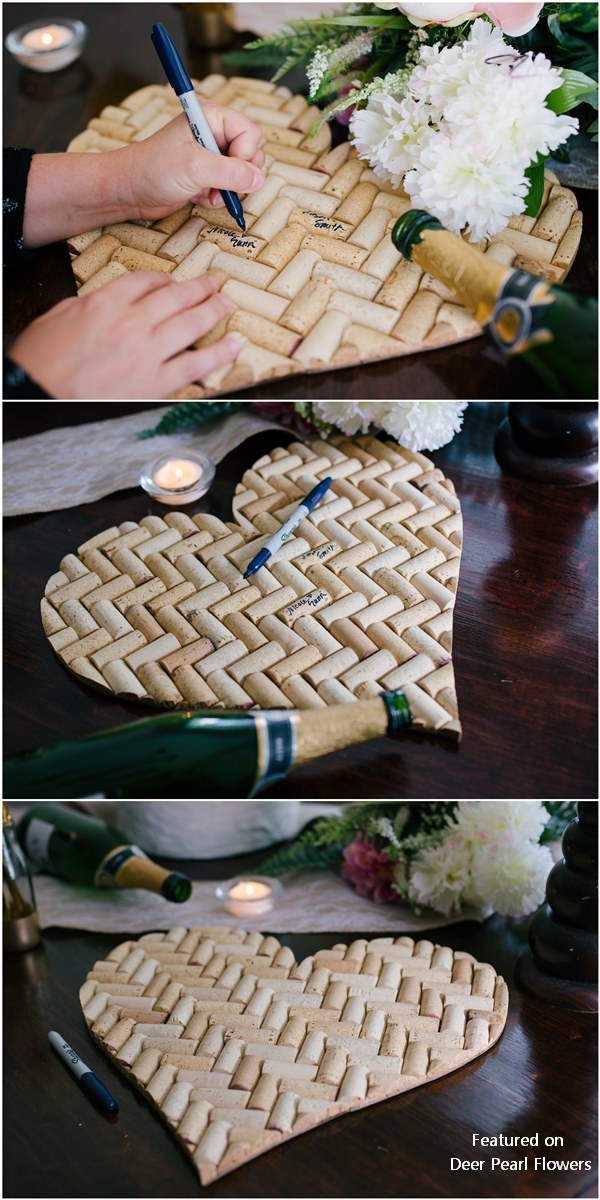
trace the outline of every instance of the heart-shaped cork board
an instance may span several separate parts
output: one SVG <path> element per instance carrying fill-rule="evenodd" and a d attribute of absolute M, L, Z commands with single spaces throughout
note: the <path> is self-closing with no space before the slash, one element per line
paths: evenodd
<path fill-rule="evenodd" d="M 400 687 L 406 693 L 415 727 L 459 737 L 460 733 L 451 652 L 453 611 L 462 544 L 462 516 L 453 485 L 427 456 L 369 437 L 337 437 L 274 449 L 245 473 L 234 497 L 235 524 L 208 514 L 165 513 L 107 529 L 66 556 L 47 584 L 41 606 L 43 627 L 59 659 L 82 680 L 124 699 L 168 707 L 307 708 L 349 703 Z M 316 483 L 330 475 L 333 482 L 322 503 L 302 522 L 269 563 L 247 581 L 242 574 L 250 560 Z"/>
<path fill-rule="evenodd" d="M 224 927 L 175 928 L 121 944 L 89 972 L 80 992 L 81 1007 L 92 1036 L 154 1105 L 192 1159 L 204 1186 L 281 1142 L 346 1113 L 389 1098 L 457 1070 L 492 1047 L 503 1031 L 508 1009 L 507 985 L 490 964 L 477 962 L 470 954 L 405 936 L 359 940 L 319 951 L 298 964 L 291 950 L 269 935 Z"/>
<path fill-rule="evenodd" d="M 250 78 L 213 75 L 193 84 L 199 96 L 241 111 L 263 128 L 266 182 L 260 191 L 243 199 L 247 230 L 244 235 L 226 211 L 190 205 L 155 222 L 121 222 L 71 237 L 68 242 L 79 294 L 83 296 L 131 269 L 166 271 L 181 281 L 210 271 L 234 306 L 230 315 L 194 345 L 201 348 L 228 333 L 237 335 L 243 346 L 236 360 L 170 398 L 181 399 L 218 395 L 301 372 L 327 370 L 399 356 L 464 341 L 482 330 L 448 288 L 400 257 L 389 236 L 394 222 L 412 206 L 407 193 L 380 180 L 346 141 L 333 149 L 328 125 L 309 136 L 320 111 L 284 86 Z M 561 283 L 572 264 L 581 238 L 581 217 L 574 192 L 559 186 L 556 176 L 546 170 L 544 197 L 537 218 L 522 215 L 512 218 L 507 228 L 478 248 L 499 261 Z M 145 139 L 182 112 L 179 103 L 169 86 L 146 85 L 116 105 L 107 107 L 68 146 L 69 151 L 102 153 Z"/>

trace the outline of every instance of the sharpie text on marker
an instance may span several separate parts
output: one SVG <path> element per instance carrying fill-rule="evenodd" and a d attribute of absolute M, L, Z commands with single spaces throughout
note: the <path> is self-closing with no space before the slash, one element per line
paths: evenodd
<path fill-rule="evenodd" d="M 108 1112 L 117 1112 L 119 1107 L 117 1102 L 102 1082 L 82 1060 L 76 1052 L 57 1031 L 49 1031 L 48 1036 L 49 1042 L 77 1079 L 83 1091 L 94 1101 Z"/>

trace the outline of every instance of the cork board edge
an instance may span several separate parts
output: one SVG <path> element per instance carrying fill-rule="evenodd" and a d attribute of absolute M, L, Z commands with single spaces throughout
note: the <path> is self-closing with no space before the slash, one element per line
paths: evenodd
<path fill-rule="evenodd" d="M 345 1104 L 334 1111 L 321 1114 L 317 1120 L 307 1119 L 302 1128 L 287 1132 L 275 1130 L 265 1131 L 261 1145 L 254 1148 L 249 1146 L 245 1152 L 222 1168 L 217 1167 L 210 1169 L 200 1167 L 195 1163 L 194 1154 L 177 1134 L 177 1126 L 167 1120 L 161 1112 L 161 1107 L 148 1093 L 146 1088 L 135 1079 L 130 1070 L 120 1065 L 106 1049 L 103 1040 L 92 1032 L 92 1021 L 84 1017 L 88 1033 L 104 1055 L 112 1060 L 119 1075 L 135 1088 L 158 1118 L 161 1128 L 167 1132 L 190 1161 L 202 1187 L 206 1187 L 273 1149 L 341 1117 L 351 1115 L 371 1106 L 415 1090 L 459 1070 L 487 1054 L 498 1042 L 505 1029 L 508 1012 L 510 992 L 507 1001 L 497 1012 L 499 1019 L 490 1024 L 490 1040 L 487 1046 L 472 1051 L 464 1049 L 459 1061 L 442 1068 L 438 1068 L 416 1083 L 408 1083 L 400 1088 L 379 1088 L 377 1093 L 364 1100 Z M 82 1008 L 81 989 L 79 989 L 79 1001 Z M 497 975 L 497 980 L 503 980 L 503 976 Z M 410 1079 L 419 1078 L 411 1075 Z"/>

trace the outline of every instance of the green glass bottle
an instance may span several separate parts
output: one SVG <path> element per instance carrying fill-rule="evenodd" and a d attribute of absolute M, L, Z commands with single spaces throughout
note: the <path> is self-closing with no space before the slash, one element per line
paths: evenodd
<path fill-rule="evenodd" d="M 400 253 L 449 287 L 482 325 L 496 348 L 505 356 L 521 355 L 535 370 L 555 397 L 572 399 L 576 397 L 598 399 L 598 307 L 596 299 L 547 282 L 518 269 L 504 266 L 476 250 L 461 238 L 446 230 L 436 218 L 422 210 L 411 210 L 399 218 L 392 230 L 392 240 Z"/>
<path fill-rule="evenodd" d="M 8 799 L 83 798 L 99 791 L 111 798 L 154 798 L 237 799 L 251 796 L 282 777 L 295 766 L 355 742 L 390 734 L 411 722 L 409 705 L 402 691 L 384 693 L 372 700 L 299 712 L 281 711 L 225 712 L 203 711 L 170 713 L 132 723 L 75 741 L 64 742 L 4 761 L 4 792 Z"/>
<path fill-rule="evenodd" d="M 147 857 L 139 847 L 130 844 L 126 836 L 114 827 L 71 806 L 47 803 L 31 806 L 17 825 L 17 835 L 27 857 L 36 868 L 49 871 L 77 885 L 104 888 L 142 888 L 159 893 L 166 899 L 178 903 L 186 901 L 192 892 L 192 881 L 185 875 L 164 869 Z"/>

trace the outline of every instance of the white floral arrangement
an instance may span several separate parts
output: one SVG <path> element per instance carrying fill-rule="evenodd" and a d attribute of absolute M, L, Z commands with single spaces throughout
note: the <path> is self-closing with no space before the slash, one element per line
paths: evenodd
<path fill-rule="evenodd" d="M 418 914 L 426 908 L 445 917 L 458 916 L 468 907 L 518 918 L 530 914 L 543 902 L 547 877 L 554 861 L 548 843 L 556 841 L 575 814 L 575 805 L 567 802 L 545 803 L 534 801 L 480 801 L 428 802 L 363 802 L 346 804 L 340 815 L 321 818 L 288 847 L 261 863 L 261 874 L 274 875 L 305 869 L 334 868 L 365 899 L 408 906 Z"/>
<path fill-rule="evenodd" d="M 271 52 L 280 67 L 274 78 L 281 79 L 292 66 L 304 65 L 309 85 L 309 99 L 323 108 L 323 119 L 334 117 L 349 125 L 349 139 L 380 180 L 435 216 L 449 229 L 477 243 L 502 231 L 513 215 L 538 213 L 544 193 L 544 163 L 550 154 L 567 154 L 566 143 L 581 128 L 581 116 L 565 115 L 576 107 L 583 115 L 597 106 L 597 48 L 597 4 L 469 3 L 386 3 L 338 5 L 339 12 L 290 22 L 288 28 L 247 47 L 266 66 Z M 590 134 L 598 128 L 585 119 Z"/>
<path fill-rule="evenodd" d="M 169 410 L 155 428 L 142 432 L 142 437 L 173 433 L 192 428 L 201 428 L 232 413 L 247 409 L 265 418 L 278 422 L 304 436 L 318 436 L 326 439 L 333 433 L 340 431 L 349 435 L 386 433 L 411 451 L 434 450 L 446 445 L 461 429 L 464 412 L 468 406 L 466 402 L 432 401 L 419 402 L 405 401 L 373 402 L 359 401 L 287 402 L 267 401 L 249 403 L 200 401 L 178 403 Z"/>

